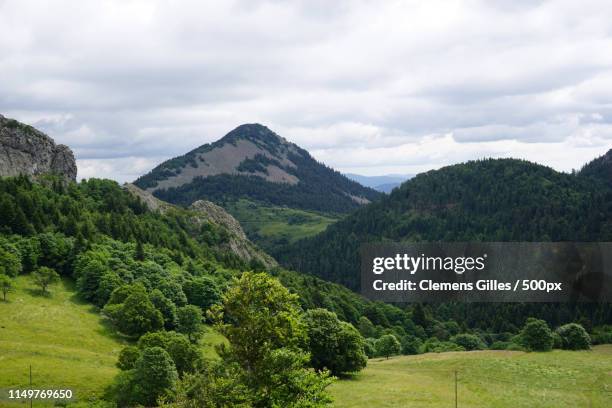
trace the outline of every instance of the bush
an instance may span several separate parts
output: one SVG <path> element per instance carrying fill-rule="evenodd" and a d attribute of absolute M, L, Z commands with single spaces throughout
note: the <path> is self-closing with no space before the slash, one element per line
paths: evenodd
<path fill-rule="evenodd" d="M 436 338 L 432 337 L 425 342 L 422 347 L 422 353 L 432 352 L 439 353 L 443 352 L 458 351 L 465 351 L 465 348 L 453 342 L 447 341 L 440 341 Z"/>
<path fill-rule="evenodd" d="M 553 344 L 553 336 L 551 331 L 546 322 L 542 320 L 532 318 L 528 318 L 526 323 L 521 332 L 522 345 L 527 349 L 531 351 L 551 351 Z"/>
<path fill-rule="evenodd" d="M 592 338 L 592 345 L 605 344 L 612 344 L 612 325 L 605 325 L 603 326 L 595 327 L 593 330 L 591 338 Z"/>
<path fill-rule="evenodd" d="M 495 341 L 494 344 L 493 342 L 489 348 L 489 349 L 494 350 L 507 350 L 508 348 L 512 343 L 508 341 Z"/>
<path fill-rule="evenodd" d="M 481 350 L 486 348 L 484 342 L 477 336 L 471 334 L 463 333 L 452 337 L 451 340 L 454 343 L 462 347 L 466 350 Z"/>
<path fill-rule="evenodd" d="M 584 328 L 580 325 L 576 323 L 569 323 L 558 328 L 556 332 L 561 339 L 561 348 L 569 350 L 579 350 L 590 349 L 591 345 L 591 341 L 590 337 Z"/>
<path fill-rule="evenodd" d="M 402 354 L 407 355 L 412 355 L 419 354 L 421 350 L 422 345 L 422 341 L 418 337 L 410 335 L 406 335 L 401 338 Z"/>
<path fill-rule="evenodd" d="M 390 356 L 399 354 L 401 351 L 401 347 L 400 343 L 395 336 L 391 334 L 387 334 L 378 339 L 375 344 L 376 351 L 377 355 L 386 357 L 388 359 Z"/>

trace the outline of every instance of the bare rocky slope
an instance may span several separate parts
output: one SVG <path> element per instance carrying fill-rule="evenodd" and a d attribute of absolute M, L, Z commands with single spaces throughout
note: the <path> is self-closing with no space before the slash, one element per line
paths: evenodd
<path fill-rule="evenodd" d="M 17 121 L 0 115 L 0 176 L 13 176 L 22 175 L 37 176 L 43 174 L 58 174 L 69 180 L 76 180 L 77 168 L 73 153 L 68 146 L 55 144 L 53 139 L 30 126 Z"/>

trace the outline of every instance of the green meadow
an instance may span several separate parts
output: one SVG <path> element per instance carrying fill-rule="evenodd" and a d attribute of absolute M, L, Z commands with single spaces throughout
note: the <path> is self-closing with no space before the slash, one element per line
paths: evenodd
<path fill-rule="evenodd" d="M 115 366 L 119 352 L 129 341 L 119 336 L 93 306 L 78 299 L 71 280 L 65 279 L 50 287 L 50 294 L 42 295 L 31 282 L 28 276 L 21 276 L 16 279 L 16 291 L 8 294 L 8 302 L 0 301 L 0 389 L 15 388 L 56 388 L 73 390 L 74 396 L 86 407 L 88 402 L 101 396 L 119 370 Z M 220 335 L 208 329 L 201 340 L 205 357 L 215 357 L 214 345 L 224 340 Z M 0 399 L 0 407 L 23 406 L 23 404 L 10 404 L 5 400 Z M 29 386 L 29 369 L 32 365 L 32 387 Z M 33 406 L 51 406 L 37 401 Z M 0 398 L 6 397 L 6 392 L 1 392 Z"/>
<path fill-rule="evenodd" d="M 338 381 L 330 387 L 337 407 L 390 407 L 431 408 L 455 407 L 455 370 L 457 374 L 457 406 L 463 408 L 525 408 L 594 407 L 607 408 L 612 406 L 612 345 L 596 346 L 592 351 L 566 351 L 556 350 L 545 353 L 529 353 L 513 351 L 488 351 L 433 353 L 415 356 L 405 356 L 370 360 L 366 369 L 352 377 Z"/>
<path fill-rule="evenodd" d="M 274 206 L 258 203 L 243 198 L 227 206 L 231 214 L 238 219 L 249 237 L 265 249 L 270 250 L 275 248 L 275 246 L 294 242 L 300 239 L 315 235 L 325 230 L 330 225 L 341 219 L 339 215 Z"/>

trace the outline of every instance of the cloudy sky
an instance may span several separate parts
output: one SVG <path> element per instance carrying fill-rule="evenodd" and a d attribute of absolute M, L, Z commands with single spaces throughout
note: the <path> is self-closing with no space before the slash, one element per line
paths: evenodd
<path fill-rule="evenodd" d="M 480 157 L 521 157 L 568 171 L 612 149 L 612 2 L 463 1 L 253 1 L 52 1 L 0 0 L 0 113 L 39 127 L 60 142 L 72 147 L 78 159 L 80 177 L 108 177 L 121 181 L 132 180 L 162 161 L 219 138 L 241 123 L 259 122 L 310 151 L 318 159 L 342 171 L 369 175 L 418 172 Z"/>

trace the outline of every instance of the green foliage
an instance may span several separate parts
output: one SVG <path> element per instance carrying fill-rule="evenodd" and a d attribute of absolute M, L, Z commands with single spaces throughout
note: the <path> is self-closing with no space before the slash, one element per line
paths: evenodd
<path fill-rule="evenodd" d="M 184 334 L 193 342 L 197 341 L 202 331 L 203 315 L 202 311 L 199 307 L 192 305 L 188 305 L 177 309 L 178 323 L 177 328 L 179 332 Z"/>
<path fill-rule="evenodd" d="M 545 321 L 538 319 L 528 318 L 521 332 L 521 344 L 531 351 L 551 351 L 553 344 L 553 335 L 548 325 Z"/>
<path fill-rule="evenodd" d="M 470 351 L 471 350 L 481 350 L 486 348 L 486 346 L 482 340 L 478 336 L 471 334 L 463 333 L 453 336 L 451 339 L 452 342 L 462 347 L 466 350 Z"/>
<path fill-rule="evenodd" d="M 600 344 L 612 344 L 612 325 L 603 325 L 594 328 L 591 336 L 593 345 Z"/>
<path fill-rule="evenodd" d="M 137 347 L 132 346 L 128 346 L 123 348 L 120 353 L 118 358 L 117 365 L 118 368 L 124 371 L 133 369 L 137 360 L 141 357 L 141 350 Z"/>
<path fill-rule="evenodd" d="M 450 341 L 439 341 L 436 337 L 432 337 L 424 342 L 421 351 L 424 353 L 432 352 L 437 353 L 456 351 L 465 351 L 464 347 Z"/>
<path fill-rule="evenodd" d="M 186 296 L 188 302 L 193 305 L 196 305 L 205 310 L 209 309 L 213 305 L 218 303 L 221 299 L 221 290 L 215 280 L 207 276 L 202 276 L 191 279 L 184 282 L 182 288 Z"/>
<path fill-rule="evenodd" d="M 302 321 L 296 295 L 292 294 L 275 279 L 265 274 L 245 272 L 229 289 L 223 297 L 222 304 L 213 307 L 210 314 L 218 330 L 229 340 L 229 346 L 220 348 L 220 355 L 227 364 L 237 364 L 240 369 L 241 382 L 250 390 L 253 406 L 261 406 L 316 407 L 325 405 L 330 401 L 324 390 L 330 381 L 326 372 L 316 373 L 305 368 L 310 356 L 301 349 L 306 343 L 306 328 Z"/>
<path fill-rule="evenodd" d="M 153 304 L 157 310 L 159 310 L 163 317 L 164 321 L 164 327 L 168 330 L 172 330 L 179 324 L 177 309 L 176 305 L 172 301 L 165 297 L 163 293 L 158 289 L 154 289 L 150 294 L 150 299 Z"/>
<path fill-rule="evenodd" d="M 170 394 L 174 391 L 174 387 L 178 378 L 178 375 L 173 361 L 169 354 L 163 349 L 159 347 L 153 347 L 143 349 L 141 356 L 135 363 L 133 381 L 136 400 L 142 404 L 150 406 L 154 405 L 160 397 Z"/>
<path fill-rule="evenodd" d="M 377 355 L 386 357 L 388 359 L 390 356 L 400 354 L 401 350 L 401 345 L 397 338 L 394 335 L 388 334 L 384 335 L 377 340 L 375 344 L 376 350 Z"/>
<path fill-rule="evenodd" d="M 134 285 L 128 287 L 124 286 L 115 290 L 111 296 L 111 298 L 103 310 L 106 315 L 108 315 L 118 329 L 123 333 L 130 336 L 138 337 L 148 332 L 158 330 L 162 328 L 164 324 L 164 320 L 160 311 L 156 309 L 143 287 L 139 285 Z"/>
<path fill-rule="evenodd" d="M 362 370 L 367 364 L 367 356 L 364 349 L 364 339 L 350 323 L 341 322 L 335 314 L 324 309 L 312 309 L 303 314 L 308 334 L 311 366 L 318 370 L 328 369 L 334 376 Z"/>
<path fill-rule="evenodd" d="M 569 350 L 587 350 L 591 348 L 591 339 L 589 335 L 583 327 L 576 323 L 569 323 L 556 329 L 556 333 L 561 337 L 561 348 Z"/>
<path fill-rule="evenodd" d="M 2 292 L 3 296 L 3 300 L 6 301 L 7 299 L 7 294 L 13 291 L 14 289 L 14 284 L 12 280 L 9 276 L 2 274 L 0 274 L 0 291 Z"/>
<path fill-rule="evenodd" d="M 17 276 L 22 270 L 22 266 L 21 261 L 18 250 L 12 245 L 8 243 L 3 244 L 5 245 L 0 245 L 0 274 L 1 274 L 13 277 Z"/>
<path fill-rule="evenodd" d="M 186 336 L 179 333 L 164 331 L 158 332 L 151 332 L 144 335 L 138 340 L 138 349 L 142 350 L 153 347 L 160 347 L 167 351 L 173 360 L 179 374 L 189 373 L 194 372 L 202 357 L 200 352 L 196 345 L 192 344 Z"/>
<path fill-rule="evenodd" d="M 421 353 L 422 341 L 418 337 L 411 335 L 405 335 L 400 339 L 402 354 L 407 355 L 412 355 Z"/>
<path fill-rule="evenodd" d="M 43 266 L 34 271 L 31 275 L 32 279 L 35 284 L 40 287 L 42 292 L 46 294 L 48 286 L 60 280 L 59 274 L 54 270 L 47 267 Z"/>

